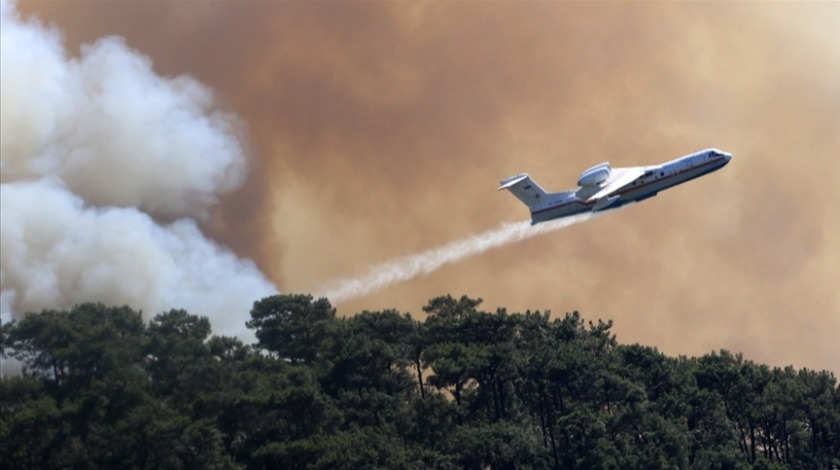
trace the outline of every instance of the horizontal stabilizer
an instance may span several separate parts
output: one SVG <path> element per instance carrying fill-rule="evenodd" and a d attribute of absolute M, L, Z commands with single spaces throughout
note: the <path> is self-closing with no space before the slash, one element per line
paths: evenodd
<path fill-rule="evenodd" d="M 519 200 L 526 204 L 529 208 L 533 208 L 541 203 L 547 194 L 537 183 L 532 180 L 528 174 L 521 173 L 501 180 L 499 190 L 506 189 L 510 190 Z"/>
<path fill-rule="evenodd" d="M 499 190 L 506 189 L 520 182 L 529 177 L 526 173 L 521 173 L 505 179 L 500 182 L 501 186 L 497 189 Z"/>

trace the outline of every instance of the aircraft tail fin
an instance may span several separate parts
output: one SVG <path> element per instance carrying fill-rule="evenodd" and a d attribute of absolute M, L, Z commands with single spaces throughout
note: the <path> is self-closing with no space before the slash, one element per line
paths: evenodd
<path fill-rule="evenodd" d="M 529 174 L 521 173 L 501 180 L 498 190 L 507 189 L 516 197 L 530 208 L 537 206 L 544 200 L 547 195 L 546 191 L 530 178 Z"/>

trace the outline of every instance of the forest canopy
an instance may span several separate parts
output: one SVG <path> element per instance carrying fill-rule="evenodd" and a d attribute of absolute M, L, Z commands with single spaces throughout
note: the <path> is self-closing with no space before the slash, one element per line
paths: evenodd
<path fill-rule="evenodd" d="M 611 332 L 612 322 L 586 322 L 577 311 L 553 318 L 549 311 L 481 311 L 481 298 L 437 296 L 424 306 L 424 322 L 396 310 L 366 311 L 340 319 L 328 300 L 304 295 L 278 295 L 255 301 L 247 327 L 253 329 L 258 342 L 250 346 L 233 337 L 213 336 L 208 319 L 178 309 L 160 313 L 147 323 L 132 308 L 83 303 L 71 309 L 34 312 L 0 329 L 1 355 L 21 361 L 23 374 L 0 379 L 0 467 L 8 469 L 53 468 L 438 468 L 443 469 L 652 468 L 840 468 L 840 389 L 832 372 L 768 367 L 724 350 L 699 357 L 669 357 L 648 346 L 619 344 Z"/>

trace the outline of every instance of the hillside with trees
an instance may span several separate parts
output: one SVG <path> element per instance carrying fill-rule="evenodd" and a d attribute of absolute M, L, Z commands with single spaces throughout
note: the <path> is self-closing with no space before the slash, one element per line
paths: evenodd
<path fill-rule="evenodd" d="M 479 298 L 442 296 L 428 301 L 423 322 L 395 310 L 367 311 L 341 319 L 327 300 L 303 295 L 279 295 L 255 301 L 247 326 L 254 330 L 258 343 L 248 346 L 236 338 L 212 336 L 209 320 L 179 309 L 160 314 L 147 323 L 132 308 L 84 304 L 67 311 L 42 311 L 1 327 L 2 354 L 22 361 L 24 374 L 0 379 L 0 467 L 9 469 L 94 468 L 321 469 L 406 468 L 427 469 L 660 468 L 840 468 L 840 388 L 831 372 L 768 367 L 723 350 L 695 358 L 669 357 L 648 346 L 618 344 L 608 322 L 587 322 L 576 312 L 553 318 L 546 312 L 481 311 Z"/>

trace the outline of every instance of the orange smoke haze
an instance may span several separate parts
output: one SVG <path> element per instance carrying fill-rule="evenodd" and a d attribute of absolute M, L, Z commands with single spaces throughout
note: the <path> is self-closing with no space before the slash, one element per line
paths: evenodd
<path fill-rule="evenodd" d="M 768 364 L 840 370 L 840 3 L 814 3 L 352 2 L 81 2 L 25 1 L 16 6 L 24 17 L 35 16 L 63 31 L 68 51 L 107 35 L 125 36 L 128 45 L 151 59 L 158 75 L 188 74 L 215 89 L 217 101 L 246 122 L 253 161 L 248 182 L 217 207 L 204 228 L 239 255 L 252 258 L 283 292 L 311 292 L 330 280 L 357 275 L 369 266 L 528 217 L 527 208 L 509 194 L 494 191 L 500 178 L 525 170 L 549 191 L 572 188 L 581 170 L 607 159 L 615 166 L 654 164 L 712 146 L 735 155 L 728 167 L 630 208 L 570 228 L 507 246 L 338 306 L 342 314 L 392 307 L 417 313 L 428 298 L 445 293 L 483 297 L 485 309 L 580 311 L 587 319 L 613 319 L 619 341 L 653 345 L 670 354 L 697 355 L 723 347 Z"/>

